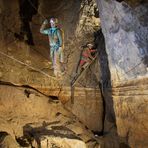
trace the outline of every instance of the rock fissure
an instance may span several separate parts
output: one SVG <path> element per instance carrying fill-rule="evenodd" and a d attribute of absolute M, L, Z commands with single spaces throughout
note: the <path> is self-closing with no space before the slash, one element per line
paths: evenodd
<path fill-rule="evenodd" d="M 31 89 L 47 97 L 49 97 L 53 99 L 53 101 L 56 100 L 58 100 L 58 97 L 56 96 L 49 96 L 43 93 L 37 89 L 32 87 L 28 85 L 16 85 L 10 82 L 0 81 L 0 85 L 4 85 L 11 86 L 18 88 L 24 88 L 24 90 L 25 88 L 24 93 L 27 97 L 28 99 L 29 97 L 29 95 L 33 92 L 28 89 Z"/>
<path fill-rule="evenodd" d="M 119 148 L 140 147 L 144 148 L 148 146 L 147 120 L 148 116 L 147 107 L 147 87 L 148 76 L 147 35 L 148 28 L 147 19 L 147 4 L 146 0 L 95 0 L 58 0 L 51 1 L 47 0 L 17 0 L 9 1 L 0 0 L 0 53 L 5 53 L 0 55 L 0 147 L 11 147 L 15 148 L 24 147 L 28 148 L 33 147 L 50 148 L 54 147 L 63 148 L 74 148 L 78 147 L 85 148 Z M 40 33 L 40 27 L 46 17 L 48 19 L 52 17 L 58 18 L 59 26 L 64 30 L 64 42 L 65 46 L 64 53 L 64 64 L 66 71 L 64 75 L 59 79 L 55 78 L 52 69 L 51 71 L 50 53 L 48 37 Z M 97 58 L 88 68 L 84 70 L 81 76 L 76 79 L 73 93 L 71 89 L 72 80 L 77 77 L 78 68 L 78 64 L 82 50 L 87 49 L 88 42 L 94 44 L 94 49 L 97 49 Z M 73 101 L 70 100 L 72 95 Z"/>
<path fill-rule="evenodd" d="M 29 0 L 23 1 L 25 0 L 20 0 L 19 3 L 20 10 L 19 11 L 21 23 L 20 32 L 19 34 L 15 34 L 15 36 L 19 38 L 20 40 L 24 40 L 27 44 L 32 45 L 34 45 L 33 37 L 31 29 L 30 24 L 32 20 L 33 15 L 36 15 L 38 10 L 38 0 Z"/>

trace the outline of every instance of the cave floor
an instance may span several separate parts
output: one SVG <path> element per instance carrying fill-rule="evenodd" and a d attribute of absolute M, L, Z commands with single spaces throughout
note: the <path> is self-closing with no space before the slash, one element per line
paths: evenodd
<path fill-rule="evenodd" d="M 54 145 L 60 148 L 64 147 L 65 148 L 75 148 L 76 146 L 93 148 L 99 148 L 99 139 L 97 140 L 93 133 L 86 127 L 70 112 L 63 108 L 63 105 L 56 100 L 54 101 L 48 97 L 45 96 L 39 93 L 34 90 L 27 88 L 17 87 L 5 85 L 0 85 L 0 95 L 1 93 L 0 100 L 0 131 L 6 132 L 11 135 L 13 139 L 17 140 L 21 147 L 31 147 L 31 145 L 35 147 L 41 146 L 43 148 L 49 145 Z M 6 141 L 7 145 L 11 145 L 11 141 Z M 3 139 L 6 140 L 8 139 Z"/>

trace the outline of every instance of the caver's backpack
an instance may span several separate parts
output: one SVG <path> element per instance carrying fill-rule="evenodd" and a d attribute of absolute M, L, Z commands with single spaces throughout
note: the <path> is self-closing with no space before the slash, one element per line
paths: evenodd
<path fill-rule="evenodd" d="M 62 47 L 64 50 L 64 30 L 62 28 L 58 28 L 60 31 L 62 38 Z"/>

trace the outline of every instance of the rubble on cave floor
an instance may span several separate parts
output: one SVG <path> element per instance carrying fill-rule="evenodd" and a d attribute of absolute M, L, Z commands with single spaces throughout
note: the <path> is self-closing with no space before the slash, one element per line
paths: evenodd
<path fill-rule="evenodd" d="M 50 98 L 43 95 L 39 93 L 34 90 L 27 88 L 17 87 L 6 85 L 0 85 L 0 131 L 7 134 L 4 135 L 0 133 L 0 143 L 1 147 L 11 147 L 12 143 L 16 146 L 12 148 L 22 147 L 29 148 L 33 147 L 38 148 L 38 147 L 45 148 L 87 148 L 85 147 L 94 148 L 99 148 L 100 143 L 96 139 L 93 133 L 86 127 L 71 113 L 63 108 L 63 106 L 58 101 L 54 101 Z M 26 92 L 29 92 L 29 95 L 26 95 Z"/>

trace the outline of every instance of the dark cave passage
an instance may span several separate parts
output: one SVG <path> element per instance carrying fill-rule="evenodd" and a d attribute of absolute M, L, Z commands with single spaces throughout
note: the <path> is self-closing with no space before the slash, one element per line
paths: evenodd
<path fill-rule="evenodd" d="M 31 29 L 30 24 L 32 20 L 33 15 L 37 14 L 38 8 L 38 0 L 19 0 L 20 11 L 19 11 L 21 22 L 20 32 L 18 35 L 16 32 L 15 36 L 21 40 L 25 41 L 28 45 L 34 45 L 33 37 Z"/>
<path fill-rule="evenodd" d="M 109 131 L 105 129 L 106 124 L 105 121 L 109 121 L 110 122 L 116 127 L 116 123 L 115 114 L 113 106 L 113 102 L 111 86 L 111 77 L 109 67 L 108 60 L 108 56 L 106 52 L 105 41 L 104 36 L 102 32 L 102 28 L 94 33 L 94 42 L 96 47 L 98 51 L 98 55 L 99 59 L 101 73 L 100 82 L 100 88 L 103 101 L 103 106 L 104 110 L 103 117 L 103 129 L 102 133 L 104 134 Z"/>

